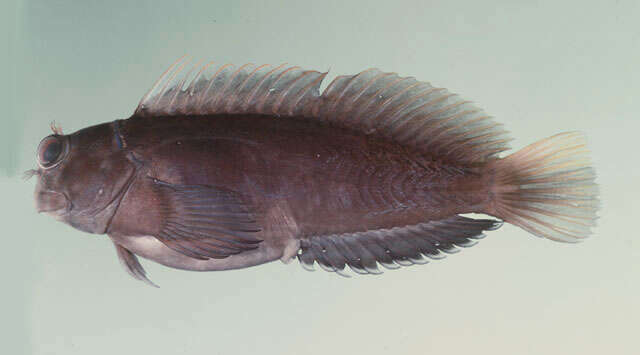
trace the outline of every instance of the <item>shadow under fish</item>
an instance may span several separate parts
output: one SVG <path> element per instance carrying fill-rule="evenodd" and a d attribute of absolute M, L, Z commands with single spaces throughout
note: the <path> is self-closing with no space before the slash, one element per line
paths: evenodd
<path fill-rule="evenodd" d="M 319 87 L 326 73 L 285 66 L 190 64 L 182 57 L 163 74 L 128 119 L 96 125 L 65 136 L 58 127 L 38 145 L 38 169 L 27 173 L 38 176 L 35 197 L 37 208 L 82 231 L 110 236 L 121 262 L 132 277 L 150 283 L 137 255 L 177 269 L 204 271 L 244 268 L 279 259 L 286 263 L 296 258 L 309 270 L 316 263 L 326 270 L 346 275 L 346 267 L 360 274 L 380 274 L 379 265 L 390 269 L 424 262 L 475 244 L 485 231 L 494 230 L 506 221 L 540 237 L 572 243 L 587 237 L 595 223 L 598 197 L 594 171 L 589 165 L 584 137 L 578 133 L 563 133 L 541 140 L 501 159 L 498 155 L 509 149 L 507 133 L 482 110 L 442 88 L 375 69 L 337 78 L 320 94 Z M 476 219 L 460 216 L 466 213 L 484 213 L 499 219 Z"/>

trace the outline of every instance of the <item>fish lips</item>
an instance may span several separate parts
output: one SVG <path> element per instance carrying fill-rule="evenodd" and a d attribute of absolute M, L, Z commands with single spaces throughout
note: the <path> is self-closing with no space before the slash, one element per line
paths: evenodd
<path fill-rule="evenodd" d="M 67 214 L 71 210 L 72 206 L 71 201 L 67 198 L 65 194 L 58 192 L 50 190 L 45 190 L 41 191 L 37 191 L 35 197 L 36 205 L 36 209 L 39 213 L 43 212 L 57 217 Z"/>

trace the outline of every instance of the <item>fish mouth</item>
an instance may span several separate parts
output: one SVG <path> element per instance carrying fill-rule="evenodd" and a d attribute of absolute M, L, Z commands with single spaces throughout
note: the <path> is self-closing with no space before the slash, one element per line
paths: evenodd
<path fill-rule="evenodd" d="M 50 214 L 56 216 L 62 216 L 69 213 L 72 210 L 73 206 L 71 202 L 64 193 L 48 190 L 37 192 L 36 203 L 36 209 L 38 213 L 45 213 Z"/>

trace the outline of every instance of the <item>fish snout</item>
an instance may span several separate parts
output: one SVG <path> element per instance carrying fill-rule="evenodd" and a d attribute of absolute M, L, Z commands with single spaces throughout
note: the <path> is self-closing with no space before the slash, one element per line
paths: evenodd
<path fill-rule="evenodd" d="M 70 202 L 64 194 L 59 192 L 49 190 L 47 191 L 37 191 L 35 195 L 36 204 L 36 208 L 39 213 L 45 212 L 57 215 L 60 215 L 68 211 L 70 207 Z"/>

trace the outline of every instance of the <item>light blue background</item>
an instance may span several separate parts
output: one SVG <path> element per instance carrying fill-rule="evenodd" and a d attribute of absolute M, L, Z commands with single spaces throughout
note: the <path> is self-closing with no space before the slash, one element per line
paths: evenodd
<path fill-rule="evenodd" d="M 0 351 L 4 354 L 369 354 L 638 354 L 640 244 L 638 240 L 638 148 L 640 80 L 640 1 L 228 1 L 35 1 L 2 2 L 0 14 L 8 49 L 3 52 L 1 168 L 2 264 Z M 35 179 L 23 183 L 19 173 L 35 166 L 34 151 L 40 139 L 49 133 L 49 122 L 56 119 L 66 132 L 130 115 L 143 94 L 166 67 L 185 52 L 199 58 L 240 63 L 290 63 L 321 70 L 331 69 L 330 77 L 359 71 L 371 66 L 416 77 L 456 91 L 481 106 L 512 132 L 514 149 L 563 130 L 581 130 L 589 136 L 604 205 L 594 237 L 579 245 L 565 245 L 532 237 L 513 226 L 504 226 L 474 247 L 441 261 L 371 277 L 346 279 L 321 271 L 309 274 L 297 265 L 277 262 L 245 270 L 215 273 L 194 273 L 172 270 L 143 260 L 151 278 L 163 288 L 153 289 L 133 280 L 122 270 L 107 237 L 84 234 L 34 211 L 32 195 Z"/>

